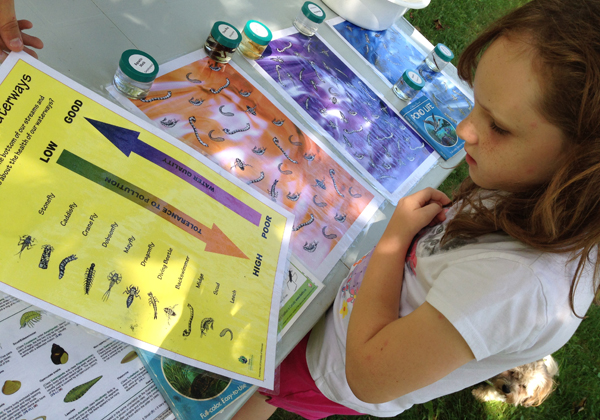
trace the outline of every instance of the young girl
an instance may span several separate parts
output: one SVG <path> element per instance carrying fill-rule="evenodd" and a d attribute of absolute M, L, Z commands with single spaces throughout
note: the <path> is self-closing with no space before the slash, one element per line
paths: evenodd
<path fill-rule="evenodd" d="M 537 360 L 560 349 L 576 330 L 596 294 L 600 235 L 600 6 L 600 0 L 534 0 L 499 20 L 464 51 L 458 66 L 459 75 L 474 87 L 475 107 L 456 130 L 465 143 L 470 176 L 460 188 L 448 213 L 444 210 L 451 200 L 435 189 L 422 190 L 400 201 L 376 249 L 359 261 L 341 287 L 332 308 L 282 364 L 280 394 L 267 400 L 258 393 L 234 418 L 239 419 L 268 418 L 277 406 L 315 420 L 334 414 L 366 414 L 391 418 L 412 406 L 472 386 L 510 368 Z"/>

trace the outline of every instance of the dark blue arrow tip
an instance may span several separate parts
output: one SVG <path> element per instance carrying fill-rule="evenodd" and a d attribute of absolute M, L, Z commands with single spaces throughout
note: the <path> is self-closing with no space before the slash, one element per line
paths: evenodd
<path fill-rule="evenodd" d="M 135 131 L 124 128 L 95 120 L 85 117 L 86 120 L 104 136 L 110 141 L 122 152 L 127 156 L 129 156 L 131 152 L 135 150 L 140 132 Z"/>

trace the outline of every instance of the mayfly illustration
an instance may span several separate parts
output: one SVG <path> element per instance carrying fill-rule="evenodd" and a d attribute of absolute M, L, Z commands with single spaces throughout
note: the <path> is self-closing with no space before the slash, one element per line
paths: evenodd
<path fill-rule="evenodd" d="M 178 121 L 177 119 L 168 119 L 165 117 L 165 118 L 159 122 L 165 127 L 170 128 L 174 128 Z"/>
<path fill-rule="evenodd" d="M 279 144 L 279 140 L 277 137 L 273 137 L 273 141 L 274 143 L 287 159 L 291 162 L 295 164 L 297 164 L 299 163 L 288 156 L 288 155 Z"/>
<path fill-rule="evenodd" d="M 205 147 L 209 147 L 207 143 L 206 143 L 201 139 L 199 134 L 195 126 L 196 119 L 194 116 L 190 116 L 188 120 L 190 125 L 192 128 L 196 137 L 196 138 L 201 145 Z"/>
<path fill-rule="evenodd" d="M 334 219 L 339 222 L 341 223 L 345 222 L 347 216 L 344 214 L 338 215 L 337 212 L 335 217 L 334 215 Z"/>
<path fill-rule="evenodd" d="M 315 154 L 312 154 L 306 153 L 302 156 L 308 161 L 313 161 L 315 158 Z"/>
<path fill-rule="evenodd" d="M 248 185 L 260 182 L 261 181 L 264 179 L 265 175 L 263 171 L 261 171 L 259 177 L 253 180 L 248 181 L 247 183 Z"/>
<path fill-rule="evenodd" d="M 272 200 L 272 201 L 276 201 L 277 197 L 278 197 L 278 193 L 276 190 L 276 186 L 279 180 L 277 179 L 275 179 L 272 185 L 267 191 L 267 192 L 270 196 Z"/>
<path fill-rule="evenodd" d="M 307 241 L 303 246 L 303 249 L 306 251 L 311 253 L 316 251 L 318 245 L 318 241 L 313 241 L 309 244 Z"/>
<path fill-rule="evenodd" d="M 277 126 L 282 126 L 284 124 L 285 120 L 280 120 L 274 119 L 273 118 L 272 123 Z"/>
<path fill-rule="evenodd" d="M 329 172 L 331 178 L 334 186 L 334 188 L 338 195 L 344 198 L 344 194 L 342 194 L 338 188 L 335 178 L 335 176 L 336 174 L 334 169 L 330 169 Z"/>
<path fill-rule="evenodd" d="M 253 166 L 244 162 L 240 159 L 239 158 L 235 158 L 235 163 L 230 169 L 237 167 L 241 170 L 244 171 L 247 166 L 250 167 L 252 167 Z"/>
<path fill-rule="evenodd" d="M 153 308 L 154 310 L 154 319 L 157 319 L 157 303 L 159 302 L 157 298 L 151 293 L 153 292 L 149 292 L 148 294 L 149 300 L 148 298 L 149 306 L 150 304 Z"/>
<path fill-rule="evenodd" d="M 293 195 L 291 192 L 287 194 L 286 197 L 287 198 L 292 201 L 298 201 L 299 197 L 300 199 L 301 194 L 300 192 L 298 193 L 294 193 Z"/>
<path fill-rule="evenodd" d="M 196 99 L 193 97 L 191 98 L 190 98 L 188 102 L 193 105 L 195 106 L 199 106 L 203 104 L 204 102 L 204 100 L 202 99 Z"/>
<path fill-rule="evenodd" d="M 255 116 L 256 116 L 256 111 L 257 105 L 256 105 L 253 107 L 251 107 L 247 105 L 246 108 L 245 112 L 247 112 Z"/>
<path fill-rule="evenodd" d="M 212 88 L 210 89 L 211 93 L 215 94 L 219 94 L 219 93 L 230 85 L 230 81 L 227 77 L 226 79 L 226 83 L 222 86 L 216 90 Z"/>
<path fill-rule="evenodd" d="M 65 272 L 66 266 L 68 263 L 77 259 L 77 255 L 73 254 L 63 259 L 59 265 L 59 272 L 58 279 L 62 279 L 62 276 L 63 278 Z"/>
<path fill-rule="evenodd" d="M 292 229 L 294 231 L 298 231 L 302 228 L 313 223 L 315 219 L 313 214 L 310 214 L 310 216 L 309 220 L 297 226 Z"/>
<path fill-rule="evenodd" d="M 21 258 L 21 255 L 24 250 L 28 250 L 32 249 L 35 243 L 35 239 L 32 236 L 28 235 L 22 235 L 19 240 L 18 242 L 18 246 L 22 246 L 21 247 L 20 251 L 16 254 L 14 255 L 19 255 L 19 258 Z"/>
<path fill-rule="evenodd" d="M 169 99 L 171 96 L 171 91 L 168 91 L 166 95 L 162 97 L 158 97 L 147 99 L 145 98 L 139 100 L 146 103 L 154 102 L 152 101 L 164 100 Z"/>
<path fill-rule="evenodd" d="M 96 272 L 95 267 L 95 263 L 91 263 L 90 267 L 85 270 L 84 283 L 84 291 L 86 295 L 89 295 L 89 292 L 91 289 Z"/>
<path fill-rule="evenodd" d="M 39 268 L 43 269 L 47 269 L 50 259 L 51 254 L 54 249 L 51 245 L 47 244 L 42 246 L 43 251 L 39 264 Z"/>
<path fill-rule="evenodd" d="M 321 180 L 317 179 L 315 179 L 316 185 L 311 185 L 314 187 L 318 187 L 324 190 L 326 190 L 326 188 L 325 179 Z"/>
<path fill-rule="evenodd" d="M 122 293 L 128 295 L 127 298 L 126 302 L 127 308 L 129 308 L 133 302 L 135 296 L 141 299 L 140 295 L 140 291 L 138 287 L 131 285 Z"/>
<path fill-rule="evenodd" d="M 194 316 L 194 310 L 192 306 L 188 302 L 187 306 L 190 312 L 188 324 L 188 328 L 183 331 L 183 335 L 184 337 L 188 337 L 191 333 L 192 329 L 192 323 Z"/>
<path fill-rule="evenodd" d="M 251 127 L 249 123 L 246 123 L 245 127 L 244 128 L 231 130 L 227 128 L 224 128 L 223 131 L 224 132 L 229 135 L 231 135 L 235 134 L 239 132 L 244 132 L 250 130 Z"/>
<path fill-rule="evenodd" d="M 176 313 L 174 310 L 174 308 L 179 304 L 176 304 L 170 307 L 166 307 L 163 309 L 165 314 L 166 314 L 168 322 L 168 325 L 170 325 L 170 321 L 171 317 L 176 317 L 177 314 Z"/>
<path fill-rule="evenodd" d="M 250 96 L 252 92 L 250 91 L 245 91 L 240 89 L 239 92 L 239 93 L 242 97 L 246 97 L 246 98 Z"/>
<path fill-rule="evenodd" d="M 208 331 L 209 329 L 213 330 L 214 320 L 211 318 L 204 318 L 201 322 L 201 337 L 205 335 Z"/>
<path fill-rule="evenodd" d="M 112 288 L 115 284 L 119 284 L 120 283 L 122 279 L 122 275 L 116 272 L 117 271 L 112 271 L 108 274 L 107 278 L 109 281 L 109 285 L 108 289 L 104 294 L 102 300 L 104 301 L 108 300 Z"/>
<path fill-rule="evenodd" d="M 266 147 L 261 147 L 255 146 L 254 148 L 253 146 L 252 152 L 257 155 L 264 155 L 265 151 L 266 151 Z"/>

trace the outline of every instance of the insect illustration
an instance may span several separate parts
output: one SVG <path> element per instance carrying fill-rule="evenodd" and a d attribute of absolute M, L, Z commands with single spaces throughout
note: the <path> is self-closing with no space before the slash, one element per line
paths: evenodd
<path fill-rule="evenodd" d="M 256 111 L 257 105 L 256 105 L 253 107 L 251 107 L 247 105 L 246 108 L 247 108 L 245 112 L 247 112 L 255 116 L 256 116 Z"/>
<path fill-rule="evenodd" d="M 166 117 L 162 120 L 160 121 L 161 125 L 162 125 L 168 128 L 172 128 L 177 124 L 178 120 L 176 119 L 167 119 Z"/>
<path fill-rule="evenodd" d="M 230 340 L 233 340 L 233 333 L 230 328 L 226 328 L 222 330 L 220 334 L 220 337 L 224 337 L 228 332 L 230 335 Z"/>
<path fill-rule="evenodd" d="M 17 255 L 19 255 L 19 259 L 20 258 L 23 251 L 27 249 L 28 250 L 32 249 L 35 243 L 35 239 L 32 236 L 28 235 L 22 235 L 19 240 L 17 245 L 22 247 L 21 248 Z"/>
<path fill-rule="evenodd" d="M 307 241 L 303 246 L 303 249 L 306 251 L 311 253 L 316 251 L 318 245 L 318 241 L 313 241 L 309 244 Z"/>
<path fill-rule="evenodd" d="M 278 76 L 279 83 L 283 85 L 281 78 L 280 71 L 282 67 L 279 64 L 275 66 L 276 71 Z"/>
<path fill-rule="evenodd" d="M 268 193 L 271 197 L 272 201 L 276 201 L 277 197 L 278 197 L 278 193 L 276 190 L 276 186 L 279 180 L 277 179 L 275 179 L 272 185 L 267 191 Z"/>
<path fill-rule="evenodd" d="M 215 94 L 219 94 L 223 89 L 227 88 L 230 84 L 230 81 L 227 77 L 226 79 L 226 83 L 222 86 L 216 90 L 212 88 L 210 89 L 211 93 Z"/>
<path fill-rule="evenodd" d="M 239 167 L 241 171 L 245 170 L 246 165 L 247 166 L 252 167 L 252 165 L 246 163 L 241 160 L 242 159 L 236 158 L 235 160 L 235 164 L 229 169 L 232 169 L 236 167 Z"/>
<path fill-rule="evenodd" d="M 282 174 L 289 175 L 293 173 L 293 171 L 289 170 L 282 170 L 283 161 L 278 165 L 278 169 Z"/>
<path fill-rule="evenodd" d="M 327 206 L 327 203 L 325 202 L 318 202 L 316 201 L 317 197 L 317 195 L 314 195 L 312 202 L 319 207 L 323 207 Z"/>
<path fill-rule="evenodd" d="M 312 85 L 316 92 L 317 90 L 318 92 L 318 87 L 314 80 L 310 80 L 310 81 Z"/>
<path fill-rule="evenodd" d="M 355 198 L 359 198 L 363 196 L 359 193 L 355 193 L 357 194 L 352 193 L 352 188 L 351 186 L 348 190 L 349 195 Z"/>
<path fill-rule="evenodd" d="M 175 317 L 177 315 L 174 309 L 178 304 L 176 304 L 170 307 L 166 307 L 163 309 L 165 314 L 166 314 L 168 321 L 168 325 L 170 325 L 170 321 L 171 317 Z"/>
<path fill-rule="evenodd" d="M 292 47 L 293 44 L 290 42 L 288 43 L 290 44 L 285 47 L 280 49 L 281 48 L 277 48 L 277 51 L 281 53 Z"/>
<path fill-rule="evenodd" d="M 41 313 L 40 311 L 30 311 L 23 313 L 23 314 L 20 319 L 20 328 L 24 328 L 26 326 L 33 328 L 35 323 L 39 322 L 42 318 Z"/>
<path fill-rule="evenodd" d="M 297 231 L 306 226 L 309 225 L 314 222 L 314 215 L 310 213 L 310 217 L 308 221 L 306 222 L 304 222 L 297 226 L 292 229 L 293 231 Z"/>
<path fill-rule="evenodd" d="M 310 61 L 310 64 L 313 69 L 314 70 L 317 77 L 321 82 L 325 82 L 320 76 L 315 63 L 314 61 Z M 316 90 L 316 87 L 315 88 Z"/>
<path fill-rule="evenodd" d="M 171 91 L 168 91 L 166 95 L 162 97 L 157 97 L 149 99 L 144 98 L 142 99 L 139 100 L 146 103 L 154 102 L 152 101 L 164 100 L 169 99 L 171 96 Z"/>
<path fill-rule="evenodd" d="M 283 64 L 284 62 L 284 60 L 279 57 L 271 57 L 270 60 Z"/>
<path fill-rule="evenodd" d="M 340 109 L 339 114 L 340 112 L 340 118 L 344 121 L 342 122 L 348 123 L 348 120 L 342 111 Z"/>
<path fill-rule="evenodd" d="M 299 163 L 288 156 L 288 155 L 279 144 L 279 140 L 277 137 L 273 137 L 273 141 L 274 143 L 287 159 L 291 162 L 295 164 L 297 164 Z"/>
<path fill-rule="evenodd" d="M 247 184 L 249 185 L 255 183 L 257 183 L 263 180 L 265 176 L 263 171 L 262 170 L 259 176 L 259 177 L 253 180 L 248 181 Z"/>
<path fill-rule="evenodd" d="M 361 160 L 364 158 L 364 154 L 357 153 L 354 155 L 356 159 Z"/>
<path fill-rule="evenodd" d="M 191 333 L 192 327 L 192 323 L 194 316 L 194 311 L 192 306 L 188 302 L 187 306 L 189 309 L 190 310 L 190 314 L 188 324 L 188 328 L 183 331 L 183 335 L 184 337 L 188 337 Z"/>
<path fill-rule="evenodd" d="M 334 188 L 338 195 L 344 198 L 344 196 L 340 191 L 338 188 L 335 178 L 335 171 L 334 169 L 330 169 L 329 172 L 331 178 L 334 186 Z"/>
<path fill-rule="evenodd" d="M 39 268 L 43 269 L 47 269 L 51 254 L 54 249 L 51 245 L 43 245 L 42 247 L 43 251 L 39 264 Z"/>
<path fill-rule="evenodd" d="M 213 66 L 209 65 L 209 68 L 214 71 L 219 71 L 223 68 L 215 64 L 215 66 Z"/>
<path fill-rule="evenodd" d="M 201 322 L 201 337 L 205 335 L 207 335 L 206 334 L 210 328 L 212 331 L 214 328 L 213 329 L 214 320 L 211 318 L 204 318 Z"/>
<path fill-rule="evenodd" d="M 288 280 L 286 281 L 286 285 L 288 289 L 293 291 L 297 290 L 297 274 L 296 272 L 292 272 L 292 270 L 288 270 Z"/>
<path fill-rule="evenodd" d="M 75 401 L 82 397 L 103 377 L 101 376 L 96 378 L 83 384 L 77 386 L 71 389 L 65 396 L 63 402 L 67 403 Z"/>
<path fill-rule="evenodd" d="M 299 76 L 299 80 L 302 81 L 302 77 L 303 73 L 305 70 L 305 68 L 302 68 L 300 71 Z"/>
<path fill-rule="evenodd" d="M 84 283 L 84 288 L 85 294 L 89 295 L 96 272 L 95 267 L 95 263 L 91 263 L 90 267 L 85 270 Z"/>
<path fill-rule="evenodd" d="M 307 98 L 305 102 L 305 109 L 308 110 L 309 106 L 309 102 L 310 98 Z"/>
<path fill-rule="evenodd" d="M 122 293 L 128 295 L 126 300 L 127 308 L 129 308 L 133 302 L 135 296 L 141 299 L 140 295 L 140 289 L 135 286 L 131 285 Z"/>
<path fill-rule="evenodd" d="M 363 130 L 363 126 L 361 125 L 360 125 L 358 130 L 352 130 L 344 129 L 344 132 L 348 134 L 352 134 L 354 133 L 361 132 Z"/>
<path fill-rule="evenodd" d="M 226 105 L 222 105 L 219 107 L 219 111 L 222 115 L 230 117 L 234 116 L 235 114 L 231 112 L 227 112 L 223 111 L 223 109 L 225 106 Z"/>
<path fill-rule="evenodd" d="M 215 130 L 210 130 L 208 134 L 209 138 L 213 141 L 217 142 L 221 142 L 225 140 L 223 137 L 213 137 L 212 134 Z M 223 130 L 226 132 L 228 131 Z"/>
<path fill-rule="evenodd" d="M 326 234 L 325 231 L 327 227 L 328 226 L 324 226 L 322 229 L 322 234 L 323 234 L 325 238 L 329 239 L 333 239 L 337 238 L 337 235 L 335 234 Z"/>
<path fill-rule="evenodd" d="M 252 92 L 249 91 L 245 91 L 240 89 L 239 92 L 239 93 L 242 97 L 246 97 L 246 98 L 250 96 Z"/>
<path fill-rule="evenodd" d="M 194 83 L 199 84 L 203 81 L 196 79 L 190 77 L 192 73 L 193 72 L 190 72 L 186 74 L 186 79 L 191 82 Z"/>
<path fill-rule="evenodd" d="M 102 300 L 104 301 L 108 300 L 112 287 L 116 284 L 120 283 L 122 279 L 122 275 L 116 272 L 116 271 L 112 271 L 108 274 L 107 278 L 109 281 L 109 286 L 108 290 L 104 293 Z"/>
<path fill-rule="evenodd" d="M 206 143 L 201 139 L 199 134 L 195 126 L 196 119 L 194 116 L 190 116 L 188 120 L 190 125 L 191 126 L 198 141 L 202 146 L 208 147 L 208 144 Z"/>
<path fill-rule="evenodd" d="M 58 278 L 61 279 L 64 275 L 66 267 L 67 264 L 72 261 L 76 260 L 77 258 L 75 254 L 73 254 L 63 259 L 59 265 L 59 274 Z"/>
<path fill-rule="evenodd" d="M 337 125 L 334 123 L 336 122 L 330 121 L 329 120 L 328 124 L 331 128 L 336 129 L 337 129 Z"/>
<path fill-rule="evenodd" d="M 273 118 L 272 123 L 277 126 L 282 126 L 284 124 L 285 120 L 280 120 L 274 119 Z"/>
<path fill-rule="evenodd" d="M 292 139 L 293 135 L 290 135 L 288 139 L 288 140 L 292 145 L 297 146 L 301 146 L 302 144 L 302 142 L 296 142 L 292 141 Z"/>
<path fill-rule="evenodd" d="M 299 197 L 300 199 L 301 192 L 292 194 L 291 192 L 287 194 L 286 197 L 287 198 L 292 201 L 298 201 Z"/>
<path fill-rule="evenodd" d="M 258 155 L 264 155 L 265 151 L 266 151 L 266 147 L 262 147 L 260 148 L 257 146 L 255 146 L 252 150 L 252 152 Z"/>
<path fill-rule="evenodd" d="M 335 217 L 334 215 L 334 219 L 339 222 L 341 223 L 345 222 L 347 215 L 345 214 L 338 215 L 337 212 Z"/>
<path fill-rule="evenodd" d="M 344 140 L 344 141 L 348 147 L 352 148 L 353 146 L 351 142 L 350 144 L 350 142 L 345 135 L 342 135 Z"/>
<path fill-rule="evenodd" d="M 313 161 L 315 157 L 315 154 L 312 154 L 306 153 L 302 156 L 308 161 Z"/>
<path fill-rule="evenodd" d="M 316 185 L 311 185 L 314 187 L 318 187 L 324 190 L 326 190 L 326 188 L 325 179 L 321 180 L 317 179 L 315 179 Z"/>
<path fill-rule="evenodd" d="M 226 128 L 222 130 L 227 134 L 232 135 L 237 133 L 240 132 L 244 132 L 250 130 L 251 127 L 249 123 L 247 123 L 245 127 L 240 129 L 230 130 Z"/>
<path fill-rule="evenodd" d="M 157 319 L 157 303 L 159 302 L 157 298 L 151 292 L 148 293 L 149 299 L 148 298 L 149 305 L 151 305 L 153 307 L 154 311 L 154 319 Z"/>

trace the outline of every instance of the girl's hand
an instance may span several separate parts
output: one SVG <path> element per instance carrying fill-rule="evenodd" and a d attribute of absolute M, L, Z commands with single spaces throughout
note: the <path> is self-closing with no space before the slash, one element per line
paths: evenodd
<path fill-rule="evenodd" d="M 435 224 L 443 222 L 446 218 L 444 207 L 452 202 L 445 194 L 438 190 L 431 188 L 426 188 L 400 200 L 392 216 L 385 232 L 383 236 L 394 236 L 405 241 L 411 242 L 415 235 L 423 228 L 431 224 Z"/>
<path fill-rule="evenodd" d="M 10 51 L 24 51 L 36 58 L 37 54 L 30 47 L 39 49 L 43 47 L 43 43 L 39 38 L 23 33 L 23 30 L 31 29 L 33 25 L 29 20 L 17 20 L 15 15 L 14 0 L 0 0 L 0 63 L 4 61 Z"/>

